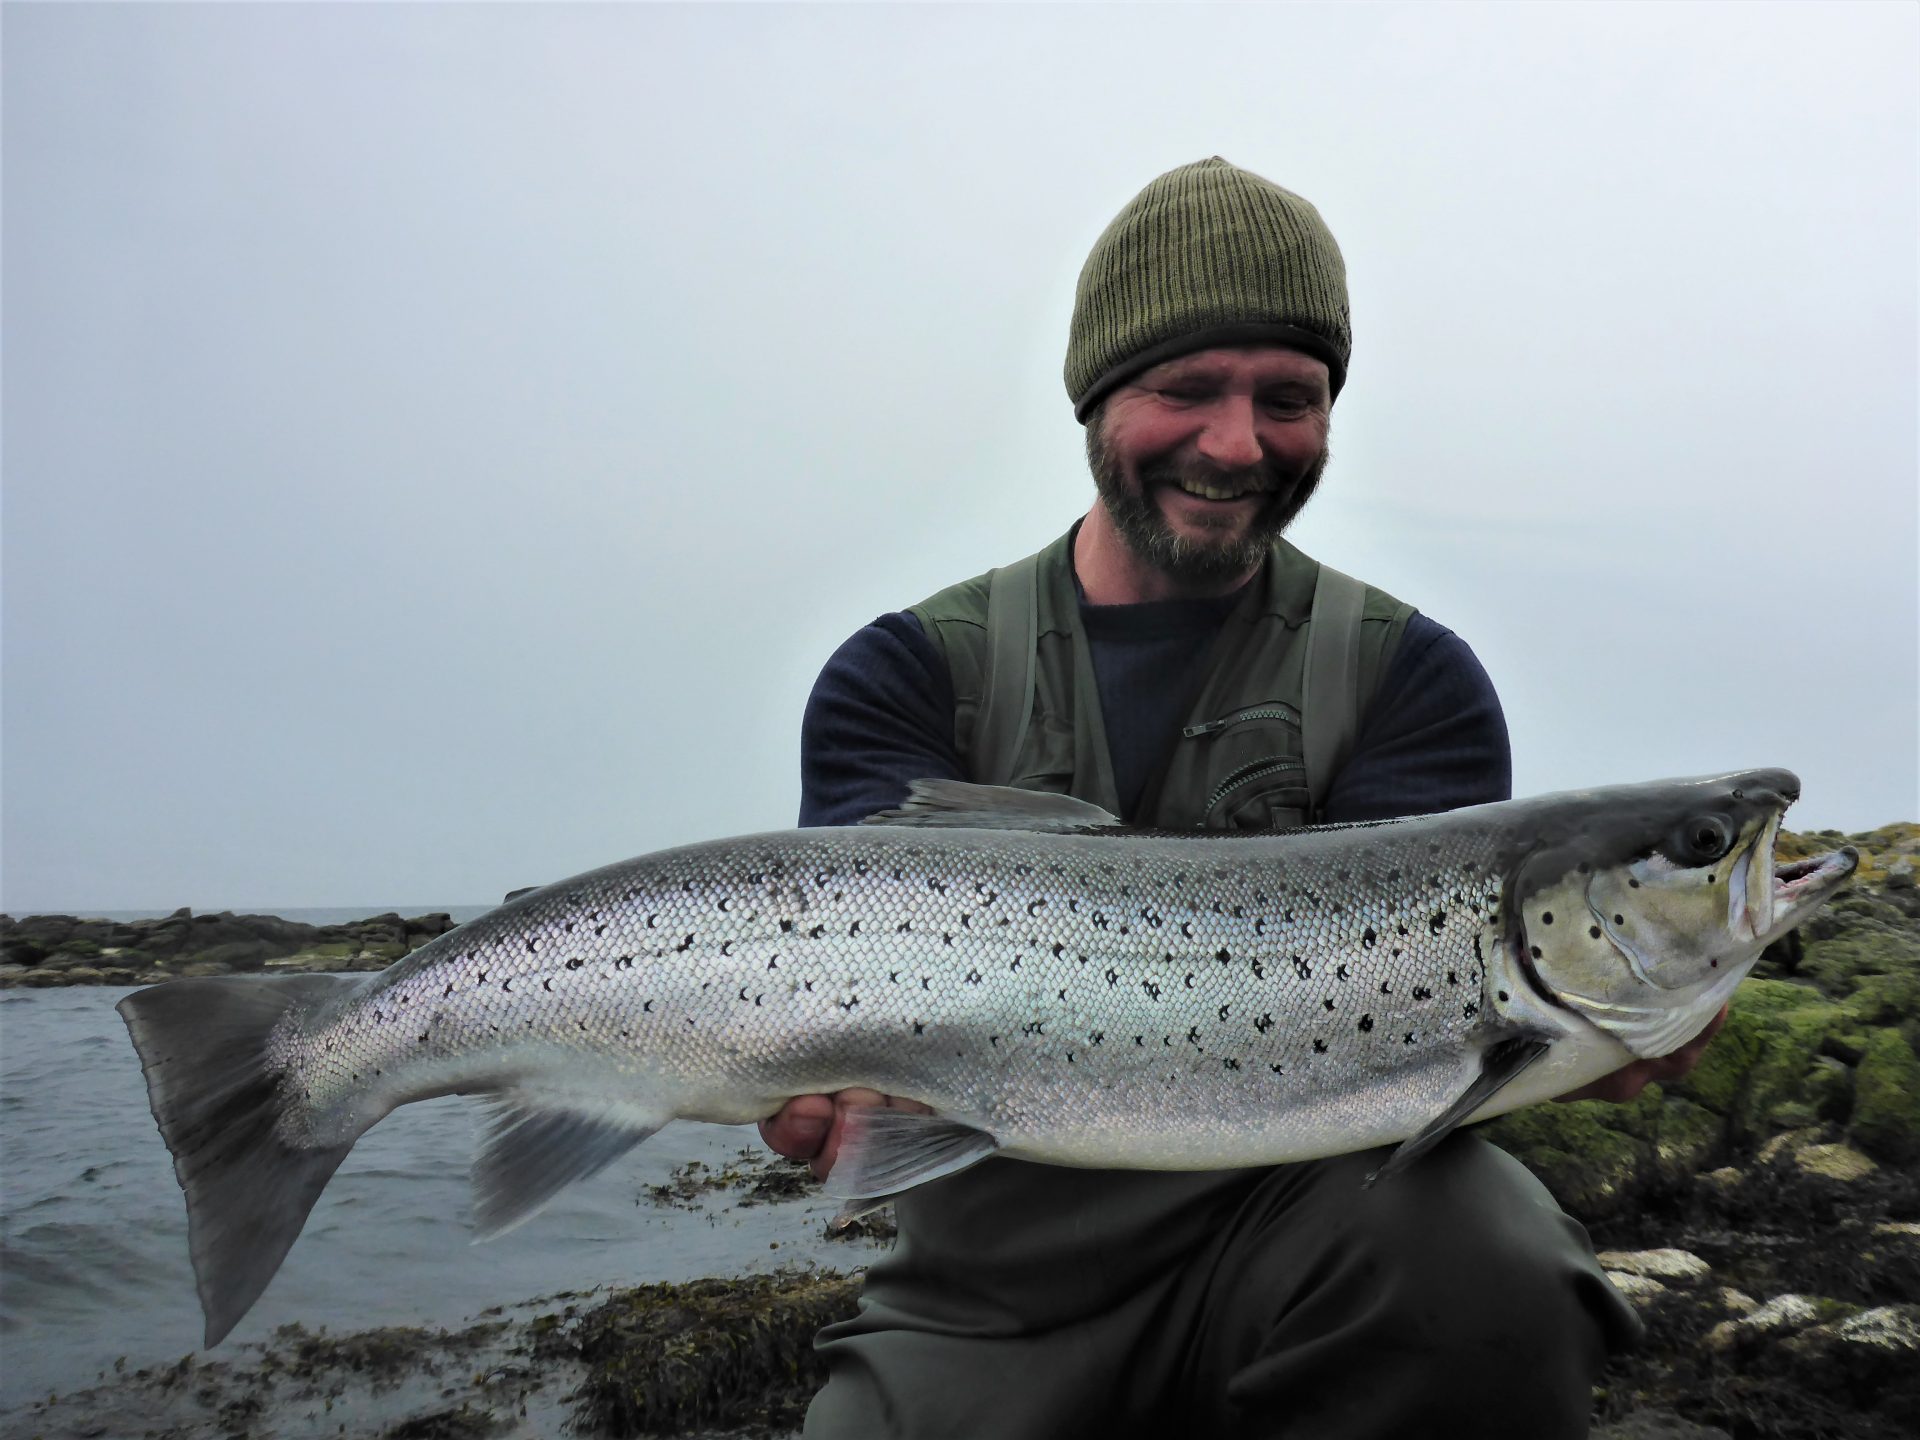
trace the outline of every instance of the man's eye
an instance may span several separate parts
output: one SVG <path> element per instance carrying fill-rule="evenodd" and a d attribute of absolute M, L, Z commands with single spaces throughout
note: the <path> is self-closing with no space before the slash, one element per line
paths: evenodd
<path fill-rule="evenodd" d="M 1207 398 L 1206 392 L 1194 388 L 1176 387 L 1164 387 L 1158 392 L 1165 398 L 1186 402 L 1198 401 Z"/>
<path fill-rule="evenodd" d="M 1304 413 L 1309 407 L 1307 401 L 1300 397 L 1275 396 L 1266 398 L 1261 402 L 1264 409 L 1273 414 L 1290 416 Z"/>

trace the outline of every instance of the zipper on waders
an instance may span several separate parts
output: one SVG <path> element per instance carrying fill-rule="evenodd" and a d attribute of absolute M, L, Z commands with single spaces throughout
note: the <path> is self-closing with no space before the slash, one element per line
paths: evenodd
<path fill-rule="evenodd" d="M 1233 772 L 1208 797 L 1203 815 L 1209 817 L 1223 800 L 1234 790 L 1246 784 L 1288 771 L 1305 772 L 1304 761 L 1292 759 L 1256 761 Z"/>
<path fill-rule="evenodd" d="M 1291 708 L 1276 701 L 1260 705 L 1245 707 L 1226 716 L 1209 722 L 1184 727 L 1181 732 L 1182 738 L 1195 738 L 1217 733 L 1241 723 L 1264 719 L 1278 719 L 1291 724 L 1297 729 L 1303 724 L 1300 714 Z"/>

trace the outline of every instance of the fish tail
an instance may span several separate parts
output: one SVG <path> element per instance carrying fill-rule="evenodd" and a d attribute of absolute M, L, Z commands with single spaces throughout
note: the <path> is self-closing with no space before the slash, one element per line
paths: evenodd
<path fill-rule="evenodd" d="M 216 1345 L 248 1311 L 274 1276 L 317 1199 L 364 1126 L 343 1144 L 310 1147 L 292 1143 L 280 1121 L 296 1094 L 271 1064 L 267 1044 L 274 1029 L 292 1013 L 331 1005 L 360 984 L 360 977 L 323 974 L 279 977 L 216 977 L 176 980 L 140 990 L 118 1002 L 144 1070 L 152 1112 L 174 1160 L 175 1174 L 186 1196 L 191 1254 L 205 1319 L 205 1346 Z"/>

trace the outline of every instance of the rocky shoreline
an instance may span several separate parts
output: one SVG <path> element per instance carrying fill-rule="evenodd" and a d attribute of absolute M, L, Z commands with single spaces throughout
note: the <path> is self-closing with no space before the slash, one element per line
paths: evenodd
<path fill-rule="evenodd" d="M 407 918 L 391 912 L 341 924 L 317 926 L 264 914 L 202 913 L 183 907 L 163 918 L 126 921 L 83 919 L 68 915 L 0 916 L 0 988 L 96 984 L 121 986 L 151 984 L 175 978 L 243 973 L 297 973 L 380 970 L 456 926 L 445 911 Z"/>
<path fill-rule="evenodd" d="M 1914 884 L 1920 825 L 1901 824 L 1858 835 L 1783 836 L 1789 858 L 1851 842 L 1864 856 L 1857 879 L 1797 935 L 1774 949 L 1737 993 L 1729 1022 L 1692 1075 L 1625 1104 L 1540 1105 L 1482 1128 L 1531 1167 L 1590 1232 L 1607 1268 L 1647 1322 L 1646 1344 L 1614 1362 L 1594 1399 L 1598 1440 L 1886 1440 L 1920 1434 L 1920 891 Z M 23 1435 L 378 1436 L 385 1440 L 509 1440 L 555 1434 L 791 1435 L 819 1376 L 810 1341 L 818 1326 L 853 1310 L 860 1256 L 851 1253 L 847 1271 L 800 1271 L 554 1297 L 486 1315 L 460 1331 L 377 1330 L 333 1338 L 290 1327 L 240 1355 L 118 1375 L 15 1416 Z M 0 986 L 117 983 L 237 970 L 378 969 L 452 926 L 445 916 L 383 916 L 341 927 L 292 926 L 272 918 L 180 914 L 100 932 L 66 916 L 0 922 L 6 961 Z M 791 1204 L 813 1193 L 805 1171 L 769 1158 L 652 1186 L 651 1203 L 686 1206 L 722 1192 L 735 1204 Z"/>

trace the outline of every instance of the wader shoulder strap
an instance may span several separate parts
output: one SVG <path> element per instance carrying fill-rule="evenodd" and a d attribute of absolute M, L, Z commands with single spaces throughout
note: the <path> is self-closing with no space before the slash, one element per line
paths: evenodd
<path fill-rule="evenodd" d="M 1037 579 L 1040 555 L 1035 554 L 992 572 L 986 618 L 987 659 L 981 703 L 974 730 L 972 749 L 974 778 L 979 783 L 1007 784 L 1013 776 L 1015 763 L 1025 739 L 1033 706 L 1038 622 Z"/>
<path fill-rule="evenodd" d="M 1305 658 L 1302 735 L 1307 786 L 1311 802 L 1310 823 L 1319 821 L 1331 780 L 1352 750 L 1358 733 L 1361 619 L 1366 596 L 1363 583 L 1322 563 L 1314 591 Z"/>

